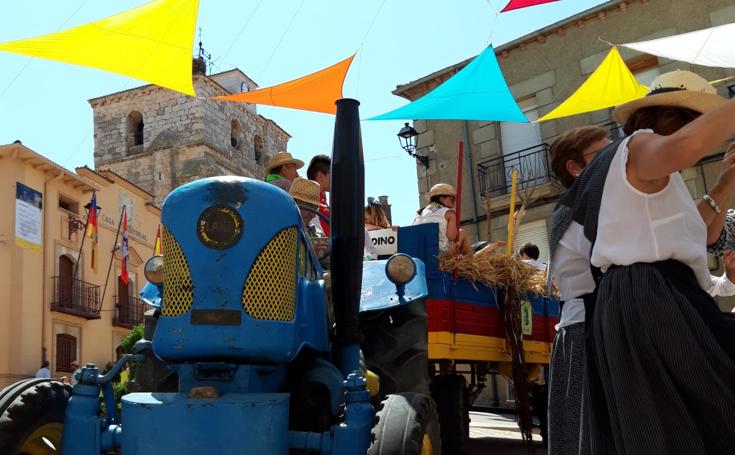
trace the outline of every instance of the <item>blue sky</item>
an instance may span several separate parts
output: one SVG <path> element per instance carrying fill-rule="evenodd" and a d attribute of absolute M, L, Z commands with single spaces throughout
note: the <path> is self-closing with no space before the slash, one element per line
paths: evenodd
<path fill-rule="evenodd" d="M 361 117 L 366 118 L 406 104 L 405 100 L 390 94 L 396 87 L 478 54 L 491 42 L 496 46 L 604 2 L 599 0 L 566 0 L 496 15 L 508 0 L 201 0 L 198 22 L 205 48 L 212 55 L 214 73 L 238 67 L 263 87 L 299 77 L 332 64 L 358 51 L 344 86 L 344 95 L 361 101 Z M 88 68 L 0 53 L 0 144 L 20 139 L 28 147 L 69 168 L 93 164 L 92 111 L 87 99 L 142 85 L 140 81 Z M 409 225 L 419 204 L 414 160 L 401 149 L 396 135 L 403 123 L 399 121 L 363 121 L 362 129 L 366 166 L 366 195 L 389 195 L 393 206 L 394 224 Z M 89 22 L 144 4 L 143 0 L 28 0 L 4 5 L 0 42 L 44 34 Z M 323 114 L 260 106 L 257 112 L 272 119 L 293 136 L 288 147 L 290 152 L 306 162 L 317 153 L 331 153 L 333 116 Z"/>

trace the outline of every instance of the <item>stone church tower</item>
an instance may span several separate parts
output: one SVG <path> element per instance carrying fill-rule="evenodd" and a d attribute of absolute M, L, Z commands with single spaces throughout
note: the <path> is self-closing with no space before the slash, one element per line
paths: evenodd
<path fill-rule="evenodd" d="M 265 166 L 275 152 L 286 150 L 290 136 L 274 122 L 257 114 L 255 105 L 206 100 L 207 97 L 224 95 L 251 90 L 258 86 L 238 68 L 206 77 L 204 61 L 194 60 L 194 86 L 198 97 L 191 97 L 152 84 L 88 100 L 94 115 L 94 167 L 99 170 L 111 170 L 154 195 L 156 204 L 160 206 L 168 193 L 178 186 L 196 179 L 219 175 L 236 175 L 262 178 Z"/>

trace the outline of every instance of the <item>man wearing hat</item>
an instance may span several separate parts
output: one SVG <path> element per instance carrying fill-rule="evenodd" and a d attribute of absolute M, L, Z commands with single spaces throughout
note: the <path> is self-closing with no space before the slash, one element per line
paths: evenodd
<path fill-rule="evenodd" d="M 725 101 L 702 77 L 687 71 L 676 71 L 658 76 L 653 82 L 648 96 L 617 107 L 612 115 L 629 136 L 602 149 L 561 198 L 556 211 L 567 207 L 573 220 L 583 226 L 584 237 L 591 243 L 590 265 L 597 287 L 586 314 L 587 358 L 583 412 L 582 452 L 598 454 L 731 454 L 735 439 L 735 324 L 723 315 L 708 292 L 713 286 L 706 254 L 707 229 L 679 171 L 691 167 L 735 134 L 735 100 Z M 714 214 L 721 213 L 718 201 L 705 196 Z M 552 229 L 552 238 L 560 238 L 556 224 Z"/>
<path fill-rule="evenodd" d="M 304 166 L 304 162 L 300 160 L 293 158 L 290 153 L 284 151 L 282 152 L 277 152 L 272 158 L 270 162 L 266 167 L 266 174 L 265 181 L 274 184 L 288 192 L 292 182 L 299 176 L 297 170 Z"/>
<path fill-rule="evenodd" d="M 456 253 L 468 255 L 473 253 L 468 236 L 462 229 L 458 229 L 457 224 L 457 216 L 454 211 L 456 196 L 456 191 L 451 185 L 443 183 L 438 183 L 431 187 L 428 195 L 430 204 L 422 208 L 417 211 L 417 215 L 412 224 L 416 225 L 430 223 L 434 223 L 438 224 L 439 232 L 439 249 L 441 253 L 451 249 Z"/>

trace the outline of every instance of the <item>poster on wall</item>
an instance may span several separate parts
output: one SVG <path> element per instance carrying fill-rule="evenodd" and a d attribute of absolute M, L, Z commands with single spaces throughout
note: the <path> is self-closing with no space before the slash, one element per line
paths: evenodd
<path fill-rule="evenodd" d="M 15 235 L 15 243 L 20 247 L 34 251 L 41 251 L 42 243 L 42 193 L 41 193 L 17 181 L 16 183 Z"/>

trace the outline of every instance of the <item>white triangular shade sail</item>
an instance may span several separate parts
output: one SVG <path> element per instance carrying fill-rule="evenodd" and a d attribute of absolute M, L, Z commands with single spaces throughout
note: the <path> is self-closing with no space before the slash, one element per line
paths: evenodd
<path fill-rule="evenodd" d="M 723 25 L 678 35 L 645 41 L 623 44 L 623 46 L 642 52 L 666 58 L 704 66 L 730 68 L 735 68 L 735 23 Z"/>

